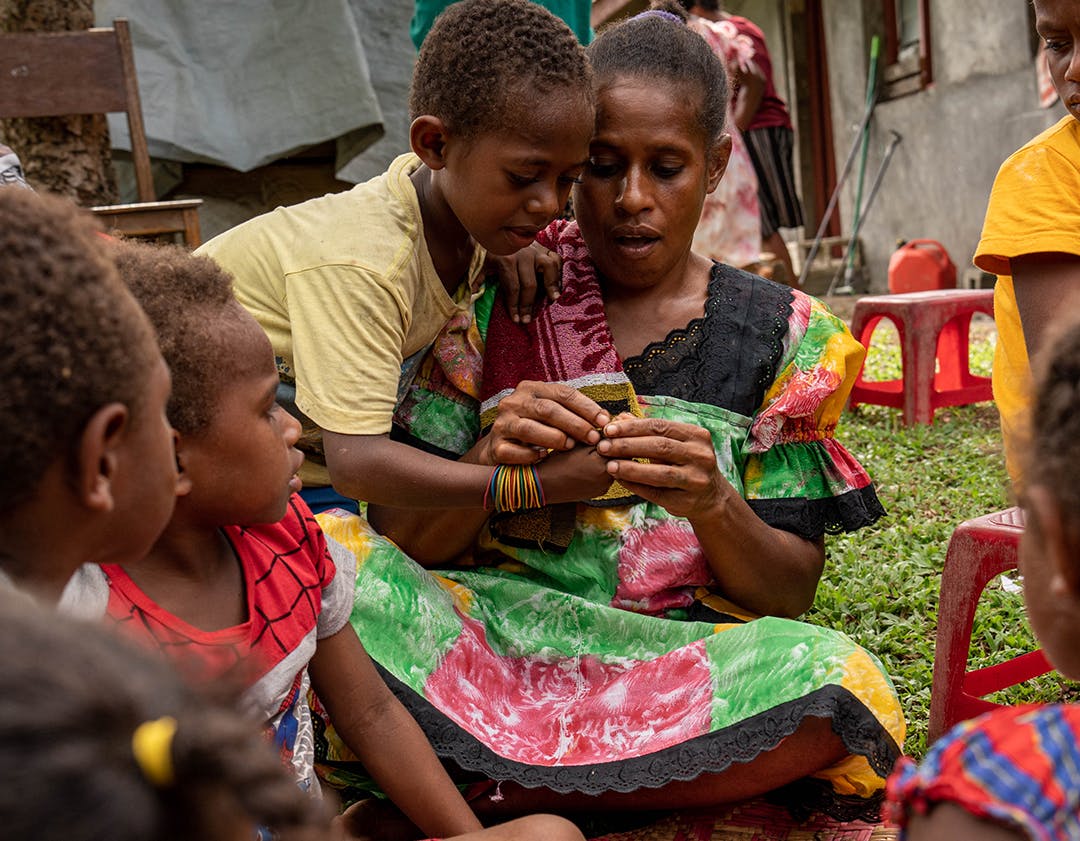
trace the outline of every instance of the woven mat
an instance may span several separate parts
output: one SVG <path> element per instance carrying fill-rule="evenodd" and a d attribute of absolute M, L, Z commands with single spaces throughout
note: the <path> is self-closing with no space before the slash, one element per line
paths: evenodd
<path fill-rule="evenodd" d="M 816 816 L 797 824 L 783 807 L 757 801 L 751 802 L 717 810 L 674 813 L 638 829 L 595 836 L 594 841 L 895 841 L 898 837 L 898 829 L 860 821 L 841 822 L 822 816 Z"/>

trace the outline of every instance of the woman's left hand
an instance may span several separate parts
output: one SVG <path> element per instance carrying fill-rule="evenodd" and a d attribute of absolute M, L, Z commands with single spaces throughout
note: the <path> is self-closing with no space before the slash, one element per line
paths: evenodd
<path fill-rule="evenodd" d="M 603 428 L 604 438 L 597 445 L 598 453 L 609 459 L 608 470 L 626 488 L 644 499 L 662 506 L 671 514 L 692 520 L 713 514 L 737 493 L 719 470 L 711 436 L 708 430 L 696 425 L 656 418 L 640 418 L 621 414 Z M 648 459 L 646 464 L 633 459 Z"/>
<path fill-rule="evenodd" d="M 810 608 L 825 563 L 824 546 L 820 538 L 812 540 L 768 525 L 757 516 L 733 485 L 721 474 L 709 431 L 696 425 L 655 418 L 642 419 L 621 414 L 603 428 L 605 437 L 597 445 L 597 452 L 609 459 L 608 470 L 626 489 L 690 522 L 720 592 L 739 605 L 761 615 L 795 617 Z M 647 458 L 649 463 L 634 462 L 634 458 Z"/>

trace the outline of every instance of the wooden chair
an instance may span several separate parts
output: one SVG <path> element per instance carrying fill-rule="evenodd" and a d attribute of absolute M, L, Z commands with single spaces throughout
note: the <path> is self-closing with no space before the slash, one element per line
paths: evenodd
<path fill-rule="evenodd" d="M 181 234 L 187 246 L 193 248 L 200 244 L 198 209 L 201 199 L 156 202 L 127 19 L 115 19 L 113 28 L 96 28 L 83 31 L 47 33 L 0 33 L 0 118 L 24 118 L 124 112 L 127 118 L 139 203 L 91 208 L 113 231 L 134 236 Z"/>

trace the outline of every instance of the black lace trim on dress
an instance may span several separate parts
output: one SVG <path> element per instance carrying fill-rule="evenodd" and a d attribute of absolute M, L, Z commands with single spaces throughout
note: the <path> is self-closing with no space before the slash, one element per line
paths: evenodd
<path fill-rule="evenodd" d="M 751 417 L 764 400 L 765 393 L 776 379 L 793 308 L 794 295 L 790 288 L 724 264 L 713 263 L 704 316 L 693 321 L 684 328 L 671 331 L 663 341 L 651 343 L 637 356 L 624 360 L 624 370 L 639 394 L 669 396 L 689 401 L 711 404 Z"/>
<path fill-rule="evenodd" d="M 736 763 L 745 763 L 776 747 L 783 739 L 795 732 L 807 717 L 831 718 L 833 730 L 852 754 L 865 756 L 874 771 L 885 778 L 900 754 L 897 744 L 872 714 L 850 691 L 832 684 L 728 727 L 644 756 L 587 765 L 549 767 L 530 765 L 502 757 L 376 663 L 381 676 L 423 729 L 436 753 L 467 771 L 476 771 L 498 781 L 512 781 L 528 788 L 545 787 L 560 793 L 580 792 L 594 795 L 609 791 L 629 792 L 642 788 L 657 788 L 676 780 L 692 780 L 704 773 L 719 773 Z M 831 816 L 849 813 L 856 799 L 873 813 L 876 805 L 868 799 L 837 797 L 829 788 L 812 792 L 815 802 L 799 806 Z"/>
<path fill-rule="evenodd" d="M 854 531 L 877 521 L 886 513 L 872 484 L 858 489 L 853 489 L 837 496 L 820 499 L 748 499 L 747 503 L 762 520 L 771 526 L 794 533 L 806 539 L 814 540 L 826 534 L 837 534 Z"/>

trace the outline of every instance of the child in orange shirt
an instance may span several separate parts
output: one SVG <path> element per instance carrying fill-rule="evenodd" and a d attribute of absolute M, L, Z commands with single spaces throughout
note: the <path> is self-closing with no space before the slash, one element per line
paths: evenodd
<path fill-rule="evenodd" d="M 1019 491 L 1023 485 L 1019 450 L 1030 400 L 1030 357 L 1042 346 L 1047 325 L 1061 312 L 1076 311 L 1080 286 L 1080 69 L 1080 6 L 1071 0 L 1034 0 L 1037 31 L 1046 44 L 1046 54 L 1053 85 L 1070 112 L 1052 127 L 1038 135 L 1004 162 L 993 185 L 980 242 L 973 261 L 980 269 L 998 274 L 994 298 L 994 317 L 999 331 L 993 366 L 993 394 L 1000 413 L 1008 473 Z"/>

